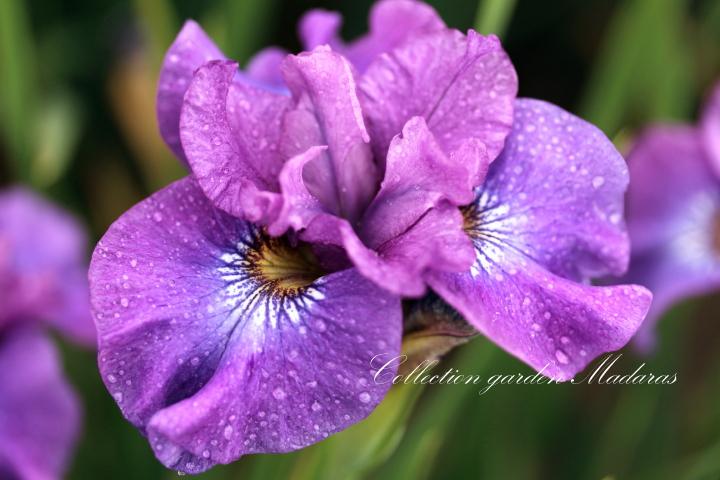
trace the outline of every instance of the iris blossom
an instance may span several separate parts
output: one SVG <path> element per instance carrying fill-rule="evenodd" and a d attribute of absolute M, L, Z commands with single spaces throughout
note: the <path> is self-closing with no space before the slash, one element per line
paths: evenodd
<path fill-rule="evenodd" d="M 74 341 L 94 346 L 95 330 L 91 320 L 86 272 L 86 239 L 82 230 L 73 218 L 24 189 L 16 188 L 0 192 L 0 325 L 0 478 L 40 479 L 61 478 L 79 431 L 80 409 L 75 394 L 63 375 L 58 354 L 51 341 L 41 330 L 44 325 L 56 328 Z"/>
<path fill-rule="evenodd" d="M 300 24 L 307 51 L 294 56 L 266 50 L 241 73 L 193 22 L 187 23 L 167 54 L 159 84 L 158 116 L 164 138 L 192 173 L 129 210 L 112 225 L 95 250 L 89 275 L 99 337 L 101 375 L 126 417 L 146 435 L 158 458 L 168 467 L 193 474 L 251 453 L 291 451 L 312 444 L 363 419 L 381 401 L 390 385 L 373 382 L 376 355 L 399 356 L 403 325 L 401 298 L 420 298 L 431 288 L 483 334 L 546 375 L 565 381 L 599 354 L 622 347 L 639 326 L 649 305 L 650 293 L 637 286 L 589 287 L 590 276 L 624 273 L 629 247 L 622 217 L 622 199 L 629 180 L 623 159 L 600 131 L 559 108 L 537 100 L 516 100 L 517 76 L 497 37 L 449 30 L 427 5 L 407 0 L 385 0 L 373 7 L 370 34 L 346 45 L 337 35 L 339 17 L 329 12 L 311 12 Z"/>
<path fill-rule="evenodd" d="M 636 338 L 641 348 L 651 348 L 654 342 L 654 326 L 661 314 L 683 298 L 710 293 L 720 288 L 720 86 L 718 86 L 708 102 L 698 125 L 660 125 L 649 128 L 638 140 L 628 156 L 628 162 L 633 181 L 628 193 L 627 208 L 628 226 L 633 244 L 631 268 L 626 278 L 644 283 L 654 292 L 656 300 L 648 316 L 648 320 Z"/>

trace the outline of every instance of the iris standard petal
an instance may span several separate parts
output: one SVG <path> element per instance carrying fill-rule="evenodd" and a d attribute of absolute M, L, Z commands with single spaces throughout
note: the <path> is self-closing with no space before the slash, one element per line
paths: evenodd
<path fill-rule="evenodd" d="M 301 238 L 316 244 L 325 244 L 342 246 L 355 267 L 366 277 L 389 292 L 405 297 L 421 297 L 426 291 L 425 275 L 429 271 L 462 271 L 468 269 L 472 263 L 474 255 L 471 241 L 463 229 L 463 219 L 458 208 L 443 200 L 435 207 L 427 211 L 402 233 L 374 248 L 370 248 L 361 240 L 348 222 L 341 218 L 326 214 L 318 215 L 301 234 Z"/>
<path fill-rule="evenodd" d="M 470 30 L 466 36 L 457 31 L 448 29 L 435 33 L 416 37 L 389 53 L 379 57 L 372 63 L 359 82 L 360 98 L 376 156 L 384 157 L 391 140 L 401 129 L 408 119 L 414 116 L 424 117 L 431 130 L 448 153 L 454 151 L 468 138 L 476 138 L 486 145 L 491 161 L 499 154 L 513 121 L 513 104 L 517 91 L 517 77 L 512 64 L 495 36 L 484 37 Z"/>
<path fill-rule="evenodd" d="M 290 146 L 285 149 L 285 153 L 296 153 L 317 145 L 327 145 L 327 151 L 317 160 L 309 163 L 304 173 L 310 191 L 325 204 L 327 210 L 353 222 L 358 219 L 376 192 L 378 183 L 378 178 L 369 143 L 370 139 L 366 130 L 357 94 L 353 68 L 344 57 L 326 47 L 320 47 L 312 52 L 288 57 L 283 67 L 284 78 L 293 95 L 296 103 L 293 114 L 285 119 L 285 137 L 283 141 Z"/>
<path fill-rule="evenodd" d="M 628 226 L 633 245 L 631 264 L 626 279 L 646 285 L 654 292 L 655 299 L 648 318 L 638 335 L 639 346 L 646 348 L 653 346 L 655 322 L 672 304 L 686 297 L 708 293 L 720 289 L 720 182 L 714 172 L 700 133 L 693 127 L 668 126 L 651 128 L 641 136 L 629 154 L 628 161 L 632 181 L 628 192 L 627 209 Z"/>
<path fill-rule="evenodd" d="M 452 156 L 445 154 L 430 131 L 422 117 L 414 117 L 405 124 L 401 135 L 394 138 L 389 148 L 385 176 L 378 193 L 364 214 L 359 230 L 359 236 L 370 248 L 376 248 L 406 231 L 428 211 L 442 201 L 448 201 L 456 206 L 470 203 L 474 197 L 474 188 L 482 182 L 487 171 L 489 162 L 484 145 L 472 139 L 467 142 Z"/>
<path fill-rule="evenodd" d="M 0 306 L 0 326 L 19 321 L 46 321 L 74 340 L 90 345 L 95 344 L 95 331 L 90 314 L 88 287 L 86 277 L 86 258 L 87 240 L 83 228 L 75 218 L 30 191 L 19 186 L 0 192 Z"/>
<path fill-rule="evenodd" d="M 185 96 L 180 122 L 181 136 L 184 150 L 194 175 L 205 193 L 217 207 L 236 216 L 252 221 L 266 223 L 275 217 L 279 203 L 277 178 L 283 164 L 278 148 L 281 129 L 282 116 L 290 101 L 287 96 L 255 88 L 234 80 L 237 73 L 237 64 L 226 61 L 212 61 L 198 69 Z"/>
<path fill-rule="evenodd" d="M 338 13 L 324 10 L 311 10 L 300 20 L 299 31 L 305 50 L 311 50 L 318 46 L 326 44 L 347 57 L 359 72 L 363 72 L 377 56 L 396 48 L 415 36 L 444 29 L 445 24 L 432 7 L 422 2 L 410 0 L 382 0 L 374 4 L 370 13 L 368 34 L 346 45 L 339 36 L 342 19 Z"/>
<path fill-rule="evenodd" d="M 61 478 L 69 462 L 71 452 L 77 439 L 81 420 L 78 400 L 63 375 L 60 367 L 61 362 L 52 343 L 36 329 L 19 327 L 4 333 L 0 339 L 0 473 L 10 474 L 10 478 L 35 479 L 40 480 Z"/>
<path fill-rule="evenodd" d="M 194 474 L 218 463 L 228 463 L 247 453 L 283 452 L 307 446 L 364 418 L 382 399 L 388 386 L 373 383 L 371 358 L 378 353 L 399 353 L 401 330 L 400 300 L 366 281 L 352 269 L 323 276 L 314 269 L 307 252 L 283 239 L 271 239 L 250 224 L 228 215 L 213 207 L 192 178 L 186 178 L 160 191 L 126 213 L 108 230 L 95 251 L 90 271 L 92 298 L 99 334 L 99 360 L 102 376 L 126 417 L 147 435 L 158 458 L 169 467 Z"/>
<path fill-rule="evenodd" d="M 163 61 L 159 77 L 156 104 L 158 122 L 160 133 L 167 144 L 175 154 L 183 163 L 188 164 L 182 148 L 179 129 L 180 117 L 184 94 L 187 90 L 196 69 L 211 60 L 224 60 L 226 57 L 196 22 L 189 20 L 185 24 L 168 50 Z"/>

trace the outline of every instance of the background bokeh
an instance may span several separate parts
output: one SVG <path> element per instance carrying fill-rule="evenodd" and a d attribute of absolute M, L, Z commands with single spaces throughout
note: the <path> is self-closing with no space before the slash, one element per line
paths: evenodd
<path fill-rule="evenodd" d="M 404 387 L 396 390 L 369 420 L 319 445 L 294 454 L 247 457 L 201 476 L 208 479 L 327 478 L 419 479 L 424 478 L 541 479 L 720 479 L 720 301 L 705 297 L 680 304 L 661 321 L 658 348 L 645 358 L 628 349 L 616 370 L 628 374 L 644 361 L 652 373 L 678 373 L 679 382 L 671 386 L 621 386 L 603 385 L 499 386 L 481 397 L 476 386 Z M 229 56 L 244 62 L 261 47 L 273 43 L 297 52 L 296 22 L 305 9 L 321 7 L 342 11 L 346 39 L 365 31 L 370 1 L 250 0 L 227 1 L 1 0 L 0 9 L 0 184 L 26 183 L 76 213 L 84 221 L 94 242 L 123 211 L 155 190 L 185 174 L 157 133 L 154 110 L 155 83 L 163 54 L 186 17 L 197 19 Z M 624 152 L 644 125 L 661 121 L 692 122 L 709 88 L 720 75 L 720 1 L 646 0 L 613 1 L 455 0 L 432 2 L 450 26 L 500 34 L 520 76 L 520 94 L 549 100 L 599 125 Z M 155 460 L 148 445 L 123 418 L 97 375 L 94 354 L 62 343 L 66 369 L 85 406 L 84 433 L 68 476 L 74 479 L 154 479 L 175 477 Z M 487 376 L 498 373 L 531 373 L 529 369 L 480 337 L 445 357 L 442 367 Z"/>

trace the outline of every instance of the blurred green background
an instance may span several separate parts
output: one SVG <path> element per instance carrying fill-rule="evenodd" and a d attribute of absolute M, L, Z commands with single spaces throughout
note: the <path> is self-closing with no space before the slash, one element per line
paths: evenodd
<path fill-rule="evenodd" d="M 678 373 L 679 382 L 671 386 L 611 386 L 605 385 L 499 386 L 481 397 L 476 386 L 403 387 L 395 390 L 369 420 L 318 445 L 294 454 L 247 457 L 232 465 L 217 467 L 201 477 L 210 479 L 325 478 L 425 479 L 430 478 L 534 479 L 720 479 L 720 396 L 719 301 L 707 297 L 680 304 L 661 321 L 659 347 L 649 358 L 638 358 L 629 348 L 616 369 L 627 374 L 645 360 L 654 373 Z M 365 32 L 370 1 L 270 0 L 223 1 L 1 0 L 0 9 L 0 184 L 24 182 L 75 212 L 86 222 L 93 242 L 126 209 L 160 187 L 184 174 L 157 133 L 154 110 L 155 83 L 163 54 L 185 18 L 197 19 L 228 55 L 244 62 L 263 45 L 276 44 L 297 52 L 296 23 L 304 10 L 318 6 L 343 12 L 346 39 Z M 643 125 L 658 121 L 693 121 L 704 96 L 720 73 L 720 1 L 646 0 L 612 1 L 458 0 L 432 3 L 451 27 L 499 33 L 519 73 L 521 95 L 549 100 L 599 125 L 624 151 Z M 146 441 L 124 420 L 97 376 L 94 354 L 63 344 L 66 369 L 82 397 L 86 412 L 84 434 L 68 476 L 74 479 L 153 479 L 175 477 L 155 460 Z M 480 337 L 447 356 L 441 366 L 486 376 L 501 373 L 531 373 L 529 369 Z"/>

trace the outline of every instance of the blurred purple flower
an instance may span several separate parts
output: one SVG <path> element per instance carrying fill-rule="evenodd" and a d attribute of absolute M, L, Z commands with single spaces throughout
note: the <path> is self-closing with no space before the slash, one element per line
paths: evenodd
<path fill-rule="evenodd" d="M 636 337 L 639 347 L 645 349 L 652 348 L 654 341 L 654 328 L 659 316 L 675 303 L 686 297 L 713 292 L 720 288 L 720 177 L 720 85 L 718 85 L 706 106 L 699 126 L 671 125 L 651 127 L 639 138 L 628 157 L 629 168 L 633 181 L 628 192 L 627 210 L 628 226 L 633 246 L 633 255 L 627 279 L 645 284 L 654 292 L 655 300 L 647 321 Z"/>
<path fill-rule="evenodd" d="M 379 354 L 399 355 L 402 327 L 401 298 L 423 296 L 428 284 L 487 337 L 553 379 L 568 379 L 601 353 L 622 347 L 637 329 L 649 306 L 650 294 L 639 286 L 587 287 L 589 277 L 624 273 L 629 253 L 621 208 L 628 175 L 623 159 L 599 130 L 554 106 L 535 100 L 516 100 L 516 72 L 497 38 L 447 29 L 428 6 L 409 0 L 384 0 L 373 9 L 370 35 L 346 46 L 336 36 L 338 17 L 326 12 L 314 12 L 301 23 L 301 33 L 311 51 L 282 58 L 275 49 L 258 77 L 253 67 L 242 73 L 222 55 L 195 23 L 187 23 L 167 55 L 159 85 L 158 110 L 162 133 L 169 145 L 191 167 L 192 175 L 163 189 L 127 212 L 112 225 L 95 250 L 90 273 L 93 305 L 99 334 L 101 374 L 126 417 L 148 437 L 157 457 L 167 466 L 192 474 L 250 453 L 291 451 L 312 444 L 366 417 L 381 400 L 390 385 L 373 383 L 372 358 Z"/>
<path fill-rule="evenodd" d="M 53 345 L 40 331 L 43 324 L 57 328 L 73 340 L 89 346 L 95 345 L 95 331 L 90 314 L 85 258 L 86 240 L 81 227 L 73 218 L 24 189 L 14 188 L 0 193 L 0 331 L 0 475 L 31 479 L 59 478 L 67 465 L 70 453 L 79 432 L 80 408 L 74 393 L 62 374 L 57 353 Z"/>

